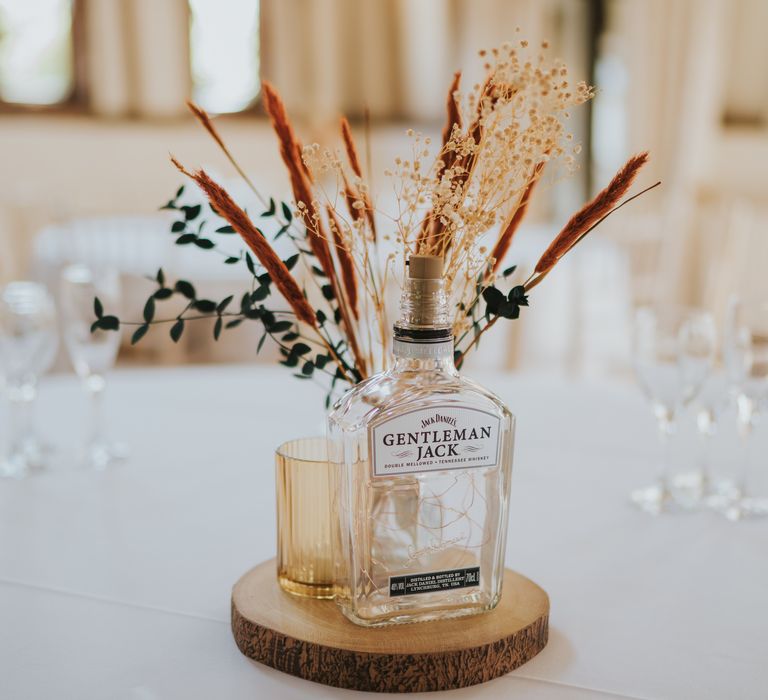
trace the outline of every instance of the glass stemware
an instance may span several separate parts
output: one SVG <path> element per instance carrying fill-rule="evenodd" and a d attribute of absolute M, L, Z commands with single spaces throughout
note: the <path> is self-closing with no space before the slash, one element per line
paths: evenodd
<path fill-rule="evenodd" d="M 42 469 L 46 466 L 46 450 L 35 434 L 34 411 L 38 379 L 53 364 L 58 346 L 55 306 L 45 287 L 37 283 L 17 280 L 0 289 L 0 374 L 4 379 L 6 391 L 10 406 L 10 427 L 7 453 L 0 463 L 0 476 L 22 478 L 32 471 Z"/>
<path fill-rule="evenodd" d="M 60 298 L 64 330 L 63 334 L 66 347 L 75 372 L 81 379 L 89 395 L 92 407 L 90 436 L 85 450 L 84 461 L 87 466 L 102 469 L 126 456 L 126 449 L 122 444 L 110 442 L 106 436 L 103 407 L 103 394 L 106 386 L 105 375 L 114 365 L 120 345 L 120 331 L 90 330 L 95 319 L 94 301 L 97 296 L 105 307 L 115 309 L 120 301 L 120 281 L 118 272 L 109 268 L 97 270 L 82 264 L 75 264 L 64 268 L 60 282 Z"/>
<path fill-rule="evenodd" d="M 716 464 L 712 456 L 714 440 L 720 429 L 720 424 L 723 413 L 730 407 L 730 398 L 727 378 L 721 370 L 711 374 L 705 381 L 695 401 L 695 417 L 699 440 L 698 470 L 699 484 L 698 500 L 705 506 L 714 507 L 718 504 L 731 499 L 734 487 L 734 476 L 731 469 L 721 464 Z"/>
<path fill-rule="evenodd" d="M 668 305 L 638 308 L 635 316 L 633 349 L 635 374 L 642 390 L 650 402 L 657 421 L 663 456 L 656 483 L 651 486 L 633 491 L 630 500 L 645 511 L 654 514 L 695 506 L 700 489 L 696 487 L 689 475 L 676 479 L 670 477 L 669 442 L 676 429 L 676 419 L 679 412 L 695 398 L 711 370 L 715 349 L 715 326 L 711 315 L 703 311 Z"/>
<path fill-rule="evenodd" d="M 726 320 L 724 354 L 726 368 L 736 396 L 739 433 L 741 448 L 741 463 L 733 499 L 721 510 L 729 519 L 738 520 L 745 517 L 768 515 L 768 493 L 761 495 L 752 494 L 754 487 L 753 482 L 760 474 L 750 470 L 750 451 L 752 431 L 761 406 L 768 398 L 768 300 L 748 302 L 734 299 L 730 303 Z"/>

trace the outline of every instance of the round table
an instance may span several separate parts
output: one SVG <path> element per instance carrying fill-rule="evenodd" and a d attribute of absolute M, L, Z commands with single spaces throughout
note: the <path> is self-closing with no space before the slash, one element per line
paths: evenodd
<path fill-rule="evenodd" d="M 61 450 L 55 470 L 23 481 L 0 481 L 0 696 L 11 698 L 260 698 L 353 697 L 350 692 L 312 684 L 250 662 L 239 653 L 230 634 L 230 588 L 244 571 L 275 553 L 273 450 L 282 440 L 323 431 L 323 392 L 311 382 L 294 380 L 281 368 L 250 366 L 208 367 L 122 370 L 111 376 L 106 405 L 111 432 L 131 445 L 131 460 L 103 474 L 72 469 L 70 455 L 87 430 L 87 399 L 73 376 L 47 377 L 41 388 L 39 418 L 42 433 Z M 631 488 L 649 481 L 658 452 L 651 413 L 633 386 L 603 381 L 570 381 L 555 376 L 477 376 L 506 400 L 518 418 L 507 564 L 540 584 L 551 596 L 550 642 L 536 658 L 511 674 L 482 686 L 450 692 L 458 698 L 763 698 L 768 694 L 768 611 L 768 520 L 733 524 L 709 512 L 654 518 L 633 510 L 626 497 Z M 677 457 L 691 459 L 692 451 L 682 436 Z M 765 436 L 758 436 L 755 453 L 765 455 Z M 0 440 L 7 420 L 0 412 Z"/>

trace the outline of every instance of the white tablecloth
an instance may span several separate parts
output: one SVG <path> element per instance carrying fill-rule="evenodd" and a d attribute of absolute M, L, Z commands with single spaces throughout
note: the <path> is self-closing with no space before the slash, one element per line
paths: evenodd
<path fill-rule="evenodd" d="M 314 685 L 245 660 L 234 646 L 229 629 L 230 586 L 246 569 L 274 554 L 274 485 L 272 451 L 282 440 L 321 431 L 322 392 L 310 382 L 291 380 L 281 369 L 230 367 L 120 372 L 112 379 L 107 404 L 112 431 L 132 445 L 131 461 L 111 472 L 58 471 L 19 482 L 0 481 L 0 698 L 132 698 L 305 698 L 356 697 L 352 692 Z M 510 405 L 519 418 L 507 564 L 542 584 L 552 598 L 550 643 L 538 657 L 507 677 L 450 694 L 456 698 L 767 698 L 768 686 L 768 520 L 734 524 L 707 513 L 652 519 L 627 505 L 628 490 L 649 480 L 657 450 L 650 412 L 632 387 L 523 376 L 486 380 Z M 73 377 L 53 377 L 42 388 L 40 416 L 46 435 L 62 448 L 73 447 L 85 432 L 86 401 Z"/>

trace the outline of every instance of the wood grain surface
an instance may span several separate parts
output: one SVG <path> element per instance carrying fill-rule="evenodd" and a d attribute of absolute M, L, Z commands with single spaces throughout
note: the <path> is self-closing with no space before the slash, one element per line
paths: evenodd
<path fill-rule="evenodd" d="M 373 628 L 362 627 L 347 621 L 334 602 L 301 598 L 283 592 L 276 582 L 275 563 L 272 559 L 247 572 L 234 587 L 232 597 L 232 629 L 237 646 L 245 656 L 292 675 L 331 686 L 377 692 L 409 692 L 443 690 L 478 684 L 508 673 L 534 657 L 547 644 L 549 603 L 547 594 L 532 581 L 510 570 L 505 571 L 502 599 L 496 609 L 485 614 L 457 619 Z"/>

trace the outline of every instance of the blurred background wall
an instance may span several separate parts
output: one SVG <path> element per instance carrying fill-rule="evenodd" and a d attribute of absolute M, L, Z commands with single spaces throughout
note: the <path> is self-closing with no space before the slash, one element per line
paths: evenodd
<path fill-rule="evenodd" d="M 648 148 L 653 160 L 641 178 L 646 185 L 661 178 L 664 187 L 621 211 L 536 291 L 535 311 L 508 332 L 509 338 L 478 357 L 499 367 L 542 368 L 585 373 L 621 372 L 626 367 L 629 317 L 633 305 L 660 298 L 705 306 L 721 317 L 729 294 L 768 295 L 768 63 L 768 2 L 759 0 L 286 0 L 0 0 L 0 282 L 37 275 L 54 283 L 56 268 L 76 254 L 120 266 L 130 282 L 126 314 L 143 298 L 142 276 L 163 267 L 216 289 L 236 288 L 240 280 L 203 259 L 172 249 L 160 206 L 182 182 L 167 160 L 170 151 L 190 165 L 204 165 L 226 181 L 234 176 L 212 143 L 186 112 L 184 101 L 191 98 L 219 117 L 219 128 L 262 191 L 289 199 L 289 190 L 273 137 L 260 107 L 259 82 L 262 76 L 277 84 L 306 142 L 335 143 L 338 114 L 347 113 L 359 129 L 366 108 L 371 114 L 372 168 L 381 173 L 406 146 L 402 132 L 406 126 L 437 134 L 442 125 L 446 89 L 454 70 L 463 68 L 467 85 L 480 67 L 475 52 L 519 37 L 550 40 L 553 52 L 568 61 L 572 75 L 597 85 L 597 99 L 573 116 L 573 131 L 584 147 L 578 175 L 538 191 L 536 205 L 509 258 L 529 266 L 573 210 L 600 188 L 631 153 Z M 124 360 L 154 362 L 254 360 L 255 339 L 244 329 L 216 347 L 206 331 L 188 334 L 179 348 L 162 339 L 124 355 Z M 383 182 L 380 205 L 386 204 Z"/>

